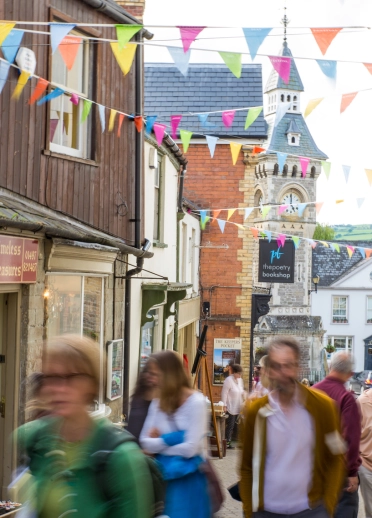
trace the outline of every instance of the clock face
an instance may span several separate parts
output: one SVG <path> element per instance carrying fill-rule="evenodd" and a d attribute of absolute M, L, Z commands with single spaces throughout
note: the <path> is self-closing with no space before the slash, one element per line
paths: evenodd
<path fill-rule="evenodd" d="M 298 204 L 302 202 L 301 201 L 299 197 L 296 193 L 290 191 L 284 195 L 281 201 L 281 204 L 286 205 L 288 205 L 288 207 L 284 212 L 284 214 L 290 215 L 292 214 L 296 214 L 298 211 Z"/>

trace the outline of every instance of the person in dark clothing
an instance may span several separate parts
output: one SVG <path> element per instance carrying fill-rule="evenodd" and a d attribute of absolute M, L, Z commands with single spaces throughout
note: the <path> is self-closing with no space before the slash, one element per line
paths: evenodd
<path fill-rule="evenodd" d="M 151 401 L 155 398 L 158 385 L 159 370 L 157 367 L 155 362 L 150 358 L 146 363 L 138 378 L 133 396 L 132 395 L 131 409 L 129 417 L 127 430 L 139 441 L 139 437 L 146 419 Z"/>
<path fill-rule="evenodd" d="M 338 352 L 332 358 L 329 375 L 322 381 L 314 385 L 315 388 L 324 392 L 336 402 L 340 411 L 343 436 L 347 444 L 347 452 L 346 456 L 347 464 L 347 476 L 346 485 L 340 499 L 335 513 L 334 518 L 357 518 L 359 501 L 358 496 L 358 470 L 361 463 L 361 459 L 359 453 L 359 448 L 361 432 L 361 420 L 359 410 L 356 402 L 352 393 L 346 390 L 344 384 L 348 381 L 352 374 L 352 360 L 350 354 L 343 352 Z"/>

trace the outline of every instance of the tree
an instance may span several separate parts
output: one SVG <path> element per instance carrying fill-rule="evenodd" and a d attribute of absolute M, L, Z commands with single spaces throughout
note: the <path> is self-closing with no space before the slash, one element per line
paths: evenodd
<path fill-rule="evenodd" d="M 313 238 L 317 240 L 332 241 L 335 237 L 335 230 L 330 226 L 325 224 L 321 224 L 317 223 L 313 237 Z"/>

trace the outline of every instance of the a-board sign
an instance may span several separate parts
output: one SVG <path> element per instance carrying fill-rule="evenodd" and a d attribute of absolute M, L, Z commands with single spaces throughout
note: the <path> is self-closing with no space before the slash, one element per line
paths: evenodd
<path fill-rule="evenodd" d="M 295 253 L 294 245 L 293 241 L 286 241 L 283 247 L 279 245 L 276 240 L 269 241 L 261 239 L 259 242 L 259 259 L 258 282 L 275 283 L 294 283 Z"/>
<path fill-rule="evenodd" d="M 34 239 L 21 238 L 3 235 L 0 238 L 0 283 L 35 283 L 37 279 L 38 249 L 38 240 Z"/>

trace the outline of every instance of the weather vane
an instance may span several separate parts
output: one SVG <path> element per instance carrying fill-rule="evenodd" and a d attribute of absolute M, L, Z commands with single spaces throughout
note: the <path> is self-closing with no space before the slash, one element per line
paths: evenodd
<path fill-rule="evenodd" d="M 290 21 L 287 16 L 287 8 L 285 4 L 284 7 L 284 16 L 281 22 L 284 26 L 284 42 L 288 41 L 287 40 L 287 27 L 290 22 Z"/>

